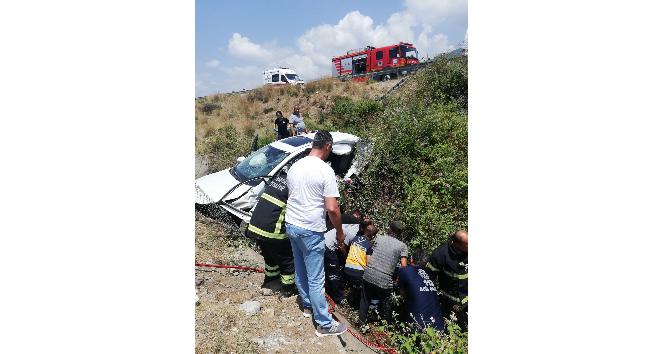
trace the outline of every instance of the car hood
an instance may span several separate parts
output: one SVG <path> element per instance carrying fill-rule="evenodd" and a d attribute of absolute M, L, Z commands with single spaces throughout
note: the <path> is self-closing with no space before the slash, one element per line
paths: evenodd
<path fill-rule="evenodd" d="M 241 182 L 231 175 L 229 168 L 215 173 L 198 178 L 195 182 L 196 188 L 196 204 L 207 204 L 217 202 L 230 190 L 235 186 Z M 243 184 L 225 199 L 231 199 L 235 198 L 250 187 Z"/>

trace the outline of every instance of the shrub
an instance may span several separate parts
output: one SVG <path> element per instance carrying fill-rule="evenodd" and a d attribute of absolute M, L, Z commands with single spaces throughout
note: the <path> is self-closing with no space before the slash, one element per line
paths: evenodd
<path fill-rule="evenodd" d="M 271 87 L 267 86 L 264 86 L 250 91 L 247 95 L 247 99 L 248 101 L 253 102 L 259 101 L 265 103 L 269 102 L 272 96 L 272 92 Z"/>
<path fill-rule="evenodd" d="M 221 108 L 222 107 L 218 104 L 210 103 L 204 103 L 201 107 L 201 112 L 205 114 L 210 114 L 214 111 Z"/>
<path fill-rule="evenodd" d="M 408 106 L 394 105 L 383 115 L 382 128 L 374 134 L 375 146 L 362 178 L 365 184 L 352 201 L 356 205 L 374 205 L 372 212 L 381 223 L 386 223 L 388 218 L 401 218 L 408 232 L 407 239 L 411 246 L 431 250 L 444 240 L 440 236 L 449 234 L 457 228 L 467 225 L 467 117 L 457 106 L 415 104 Z"/>
<path fill-rule="evenodd" d="M 396 348 L 402 353 L 429 353 L 452 354 L 468 354 L 468 333 L 462 331 L 456 323 L 447 320 L 446 333 L 427 327 L 423 329 L 402 323 L 397 323 L 396 325 L 382 327 L 384 328 L 392 346 Z"/>
<path fill-rule="evenodd" d="M 441 55 L 425 68 L 417 73 L 417 88 L 414 92 L 412 97 L 419 101 L 426 103 L 455 103 L 461 107 L 466 108 L 468 104 L 468 78 L 467 57 L 447 58 Z"/>
<path fill-rule="evenodd" d="M 269 107 L 267 107 L 263 109 L 263 114 L 267 114 L 275 110 L 273 109 L 275 108 Z"/>
<path fill-rule="evenodd" d="M 336 97 L 329 114 L 334 117 L 336 122 L 340 127 L 347 128 L 366 126 L 367 122 L 373 120 L 373 118 L 381 113 L 384 105 L 381 102 L 370 99 L 364 98 L 354 101 L 348 97 Z"/>
<path fill-rule="evenodd" d="M 245 135 L 240 134 L 233 126 L 228 125 L 216 130 L 211 131 L 204 137 L 200 143 L 200 147 L 199 151 L 205 156 L 209 158 L 210 164 L 209 169 L 212 171 L 218 171 L 232 166 L 235 162 L 238 156 L 243 156 L 249 151 L 249 147 L 251 142 L 249 138 Z"/>

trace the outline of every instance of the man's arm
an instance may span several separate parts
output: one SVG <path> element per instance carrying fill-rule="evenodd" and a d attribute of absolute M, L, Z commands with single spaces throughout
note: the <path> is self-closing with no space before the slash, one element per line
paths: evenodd
<path fill-rule="evenodd" d="M 325 208 L 332 224 L 336 230 L 336 236 L 338 245 L 342 245 L 345 239 L 345 236 L 343 232 L 341 220 L 341 215 L 340 211 L 336 197 L 325 197 Z"/>

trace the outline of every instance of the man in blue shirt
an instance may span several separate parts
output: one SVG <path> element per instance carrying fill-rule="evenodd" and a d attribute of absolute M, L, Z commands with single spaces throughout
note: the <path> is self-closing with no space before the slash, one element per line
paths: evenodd
<path fill-rule="evenodd" d="M 444 324 L 443 317 L 437 294 L 437 289 L 426 270 L 427 259 L 423 250 L 419 249 L 413 252 L 412 258 L 414 264 L 399 269 L 398 277 L 398 282 L 401 294 L 405 299 L 408 315 L 408 322 L 415 323 L 420 327 L 430 326 L 438 330 L 444 330 Z"/>

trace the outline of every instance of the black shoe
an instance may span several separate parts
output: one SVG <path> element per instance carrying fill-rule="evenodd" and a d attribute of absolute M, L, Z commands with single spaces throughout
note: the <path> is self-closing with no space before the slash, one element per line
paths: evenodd
<path fill-rule="evenodd" d="M 293 285 L 283 285 L 281 288 L 281 296 L 284 297 L 290 297 L 298 294 L 297 288 Z"/>
<path fill-rule="evenodd" d="M 281 282 L 280 284 L 279 278 L 267 278 L 267 276 L 264 280 L 263 285 L 262 283 L 261 288 L 265 289 L 269 289 L 275 291 L 279 291 L 281 287 Z"/>

